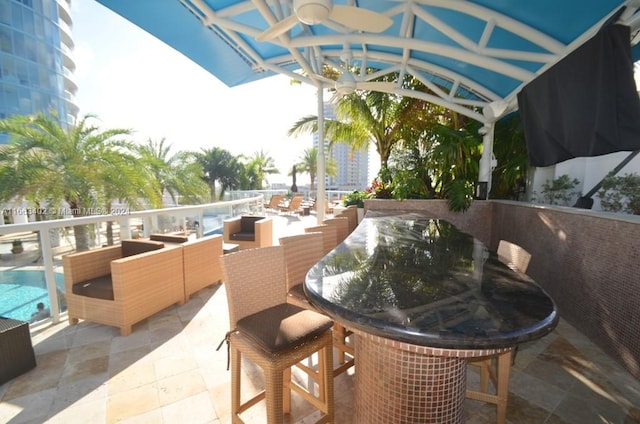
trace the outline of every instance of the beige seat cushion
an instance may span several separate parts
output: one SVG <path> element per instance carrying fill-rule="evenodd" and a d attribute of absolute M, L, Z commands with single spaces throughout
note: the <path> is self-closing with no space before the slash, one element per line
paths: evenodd
<path fill-rule="evenodd" d="M 283 303 L 248 316 L 238 321 L 236 329 L 249 338 L 265 350 L 272 353 L 280 352 L 304 343 L 306 340 L 310 340 L 331 328 L 334 323 L 324 315 L 294 305 Z"/>

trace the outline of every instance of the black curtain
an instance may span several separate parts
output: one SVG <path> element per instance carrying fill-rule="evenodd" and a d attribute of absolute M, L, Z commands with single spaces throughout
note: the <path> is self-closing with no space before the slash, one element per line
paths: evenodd
<path fill-rule="evenodd" d="M 548 166 L 571 158 L 596 156 L 619 151 L 632 151 L 640 149 L 640 102 L 634 80 L 630 44 L 630 28 L 622 25 L 612 25 L 603 29 L 594 37 L 526 86 L 518 95 L 518 102 L 525 134 L 530 164 L 534 166 Z"/>

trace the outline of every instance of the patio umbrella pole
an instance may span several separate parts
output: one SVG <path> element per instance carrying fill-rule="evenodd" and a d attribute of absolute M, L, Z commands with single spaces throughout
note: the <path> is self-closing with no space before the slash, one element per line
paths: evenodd
<path fill-rule="evenodd" d="M 573 207 L 577 208 L 590 209 L 593 205 L 593 201 L 592 196 L 601 188 L 604 177 L 588 192 L 583 196 L 579 197 Z M 638 154 L 640 150 L 637 150 L 632 152 L 622 161 L 609 173 L 605 177 L 616 174 Z"/>

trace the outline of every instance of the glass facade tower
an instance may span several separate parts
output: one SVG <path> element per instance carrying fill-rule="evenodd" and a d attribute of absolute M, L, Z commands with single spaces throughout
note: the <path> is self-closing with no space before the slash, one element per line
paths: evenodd
<path fill-rule="evenodd" d="M 39 112 L 56 113 L 63 124 L 73 125 L 79 109 L 75 102 L 76 85 L 73 78 L 75 66 L 72 56 L 73 42 L 71 34 L 72 21 L 70 11 L 70 0 L 0 0 L 0 119 L 15 115 L 29 115 Z M 6 134 L 0 134 L 0 144 L 6 144 L 8 140 Z"/>

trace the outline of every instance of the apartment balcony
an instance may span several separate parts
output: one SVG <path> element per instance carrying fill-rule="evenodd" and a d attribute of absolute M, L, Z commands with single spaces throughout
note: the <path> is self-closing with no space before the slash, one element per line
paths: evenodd
<path fill-rule="evenodd" d="M 491 247 L 494 240 L 506 238 L 525 244 L 534 256 L 529 268 L 534 279 L 556 287 L 544 287 L 558 303 L 561 320 L 554 332 L 537 341 L 520 345 L 512 369 L 507 420 L 514 423 L 632 423 L 640 421 L 640 379 L 634 375 L 638 355 L 637 332 L 638 289 L 623 278 L 637 278 L 640 261 L 631 257 L 622 270 L 611 269 L 612 257 L 634 254 L 625 248 L 640 224 L 636 217 L 617 217 L 565 208 L 539 207 L 513 202 L 477 202 L 464 214 L 449 213 L 444 202 L 392 201 L 368 201 L 365 208 L 391 211 L 397 208 L 421 208 L 472 230 Z M 30 327 L 37 360 L 36 368 L 0 386 L 0 422 L 70 422 L 80 419 L 87 422 L 230 422 L 230 381 L 226 348 L 216 349 L 228 330 L 227 304 L 224 283 L 201 290 L 183 306 L 173 306 L 134 326 L 132 335 L 121 337 L 118 329 L 84 321 L 69 327 L 64 312 Z M 72 246 L 36 248 L 39 238 L 29 228 L 51 235 L 51 222 L 18 225 L 28 250 L 19 255 L 0 254 L 0 270 L 39 266 L 60 272 L 59 257 L 72 250 Z M 142 212 L 112 219 L 119 221 L 121 235 L 162 230 L 161 225 L 179 226 L 196 216 L 203 224 L 213 205 Z M 353 390 L 358 371 L 357 366 L 335 378 L 336 423 L 353 424 Z M 305 227 L 317 225 L 317 217 L 269 214 L 274 220 L 274 244 L 280 236 L 302 233 Z M 465 400 L 465 423 L 495 423 L 495 407 L 477 401 Z M 216 206 L 216 221 L 248 211 L 262 211 L 262 201 L 249 199 Z M 310 422 L 314 412 L 294 395 L 290 422 Z M 246 392 L 262 388 L 262 373 L 251 371 L 244 375 Z M 264 423 L 264 410 L 261 405 L 246 413 L 245 422 Z M 609 340 L 581 324 L 596 319 L 609 331 Z M 105 217 L 90 217 L 56 223 L 61 230 L 72 223 L 105 222 Z M 593 279 L 594 267 L 615 275 L 618 283 L 610 284 L 602 272 Z M 4 240 L 17 237 L 8 226 L 0 227 Z M 469 384 L 476 384 L 480 376 L 469 370 Z M 599 306 L 608 310 L 606 314 L 594 310 Z M 626 323 L 615 315 L 619 313 L 628 318 Z M 95 245 L 105 242 L 100 233 Z M 208 222 L 203 230 L 215 231 Z M 618 311 L 620 301 L 628 311 Z M 626 292 L 619 286 L 629 286 Z"/>

